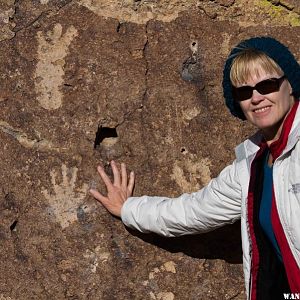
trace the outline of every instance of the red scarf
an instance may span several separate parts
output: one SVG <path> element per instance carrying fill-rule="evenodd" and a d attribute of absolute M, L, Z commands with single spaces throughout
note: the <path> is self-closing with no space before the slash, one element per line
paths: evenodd
<path fill-rule="evenodd" d="M 277 210 L 274 191 L 274 186 L 273 188 L 272 197 L 271 220 L 275 236 L 280 249 L 289 284 L 292 293 L 300 292 L 300 270 L 291 251 L 281 224 Z M 251 174 L 248 195 L 248 218 L 251 242 L 252 242 L 252 261 L 251 272 L 252 280 L 251 299 L 256 300 L 257 290 L 257 279 L 260 261 L 258 246 L 254 230 L 254 222 L 253 218 L 254 214 L 254 202 L 255 180 L 255 161 L 263 154 L 267 147 L 266 143 L 262 143 L 251 166 Z M 287 144 L 289 135 L 295 116 L 298 107 L 299 101 L 296 101 L 288 115 L 284 121 L 281 134 L 279 139 L 270 145 L 270 151 L 274 160 L 280 156 Z"/>

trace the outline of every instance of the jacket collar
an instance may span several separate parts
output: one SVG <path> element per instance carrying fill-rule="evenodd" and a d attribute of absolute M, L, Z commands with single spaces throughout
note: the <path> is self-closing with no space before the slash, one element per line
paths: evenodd
<path fill-rule="evenodd" d="M 299 140 L 300 138 L 300 102 L 298 106 L 298 107 L 293 124 L 286 148 L 283 152 L 283 154 L 291 150 Z"/>

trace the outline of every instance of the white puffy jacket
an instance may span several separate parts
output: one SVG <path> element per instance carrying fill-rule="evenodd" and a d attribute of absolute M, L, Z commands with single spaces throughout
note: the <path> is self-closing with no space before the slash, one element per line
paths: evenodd
<path fill-rule="evenodd" d="M 245 277 L 245 287 L 249 298 L 249 290 L 251 259 L 251 245 L 247 219 L 247 201 L 251 162 L 254 158 L 259 148 L 257 145 L 261 138 L 260 134 L 254 136 L 236 147 L 236 158 L 232 164 L 228 166 L 204 188 L 194 193 L 184 194 L 177 198 L 155 197 L 146 196 L 129 198 L 123 205 L 121 217 L 125 225 L 143 232 L 152 232 L 169 237 L 187 234 L 194 234 L 206 232 L 227 224 L 232 223 L 241 218 L 241 225 L 243 256 L 243 265 Z M 289 137 L 287 146 L 283 152 L 275 161 L 273 167 L 273 179 L 277 208 L 281 223 L 291 250 L 299 267 L 300 265 L 300 141 L 300 107 L 299 105 Z"/>

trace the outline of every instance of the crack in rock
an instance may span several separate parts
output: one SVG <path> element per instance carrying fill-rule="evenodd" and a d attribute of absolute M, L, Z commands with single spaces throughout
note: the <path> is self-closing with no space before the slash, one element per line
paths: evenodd
<path fill-rule="evenodd" d="M 270 2 L 275 6 L 280 6 L 286 9 L 291 11 L 294 10 L 295 7 L 297 7 L 297 3 L 299 7 L 299 4 L 297 2 L 299 1 L 297 0 L 298 1 L 292 0 L 282 0 L 284 1 L 278 0 L 267 0 Z"/>
<path fill-rule="evenodd" d="M 149 21 L 145 24 L 145 28 L 146 40 L 143 49 L 143 55 L 145 62 L 145 90 L 143 96 L 142 104 L 143 106 L 144 102 L 147 98 L 148 90 L 148 79 L 149 63 L 147 57 L 147 52 L 146 54 L 149 45 L 148 28 Z"/>

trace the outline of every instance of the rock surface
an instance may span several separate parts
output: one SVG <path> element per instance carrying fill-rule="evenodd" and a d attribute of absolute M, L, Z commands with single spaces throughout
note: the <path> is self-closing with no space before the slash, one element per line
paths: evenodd
<path fill-rule="evenodd" d="M 152 299 L 161 300 L 184 299 L 245 299 L 241 261 L 241 248 L 239 224 L 199 236 L 167 239 L 153 235 L 143 235 L 129 231 L 92 199 L 87 192 L 89 187 L 95 186 L 104 192 L 104 187 L 97 176 L 95 168 L 98 163 L 104 164 L 109 173 L 109 160 L 123 161 L 138 174 L 135 195 L 144 194 L 174 196 L 199 189 L 220 172 L 234 157 L 233 148 L 254 130 L 230 115 L 223 103 L 221 85 L 223 64 L 231 47 L 242 39 L 255 35 L 271 35 L 288 44 L 298 58 L 299 14 L 298 1 L 253 1 L 238 0 L 200 1 L 67 0 L 13 1 L 7 0 L 0 3 L 0 108 L 1 182 L 0 221 L 0 299 Z"/>

